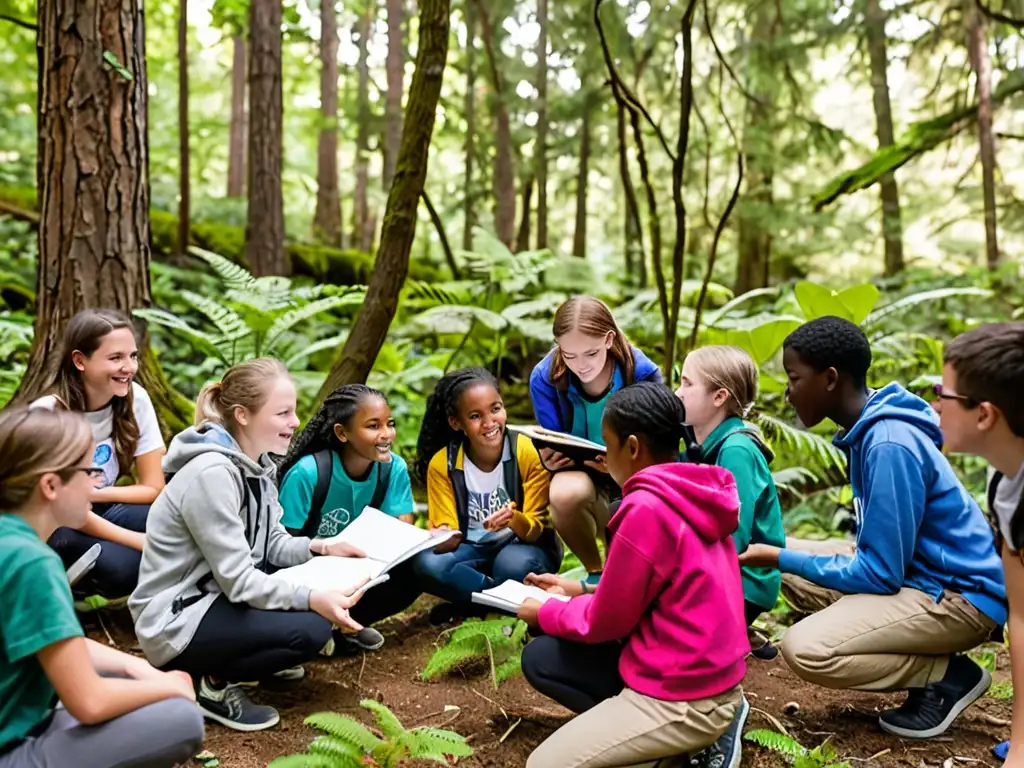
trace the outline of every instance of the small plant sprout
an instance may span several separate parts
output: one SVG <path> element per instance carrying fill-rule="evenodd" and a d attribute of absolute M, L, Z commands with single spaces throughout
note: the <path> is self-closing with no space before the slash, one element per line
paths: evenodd
<path fill-rule="evenodd" d="M 468 619 L 452 632 L 448 642 L 434 653 L 421 675 L 422 679 L 430 679 L 468 665 L 485 659 L 489 660 L 491 679 L 496 690 L 502 682 L 521 672 L 521 655 L 526 643 L 528 626 L 524 623 L 512 617 L 503 617 L 484 620 Z"/>

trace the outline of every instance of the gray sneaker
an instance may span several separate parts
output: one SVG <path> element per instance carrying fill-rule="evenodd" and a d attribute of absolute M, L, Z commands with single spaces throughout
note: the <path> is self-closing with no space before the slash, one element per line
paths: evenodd
<path fill-rule="evenodd" d="M 244 686 L 237 684 L 222 684 L 222 688 L 213 685 L 207 677 L 202 677 L 197 694 L 197 704 L 205 717 L 233 730 L 248 732 L 264 730 L 272 727 L 280 721 L 279 712 L 272 707 L 257 704 L 251 700 Z"/>
<path fill-rule="evenodd" d="M 728 728 L 716 742 L 695 756 L 691 761 L 691 768 L 739 768 L 742 756 L 742 736 L 745 723 L 749 713 L 749 703 L 743 696 L 733 721 Z"/>
<path fill-rule="evenodd" d="M 357 633 L 334 633 L 337 640 L 335 647 L 335 653 L 342 655 L 353 655 L 360 652 L 375 651 L 381 648 L 385 641 L 383 635 L 378 631 L 370 627 L 365 627 Z"/>

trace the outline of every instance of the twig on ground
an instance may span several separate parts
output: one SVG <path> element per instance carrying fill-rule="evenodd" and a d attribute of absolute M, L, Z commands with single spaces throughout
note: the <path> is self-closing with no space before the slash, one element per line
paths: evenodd
<path fill-rule="evenodd" d="M 892 751 L 891 748 L 887 748 L 870 756 L 865 758 L 855 757 L 849 757 L 845 759 L 850 762 L 870 762 L 888 754 Z"/>
<path fill-rule="evenodd" d="M 469 689 L 475 694 L 486 701 L 487 701 L 498 709 L 505 718 L 506 720 L 510 719 L 502 706 L 493 700 L 489 698 L 478 692 L 475 688 Z"/>
<path fill-rule="evenodd" d="M 107 628 L 104 622 L 100 611 L 98 609 L 95 613 L 97 619 L 107 638 L 108 642 L 111 647 L 118 647 L 114 640 Z"/>
<path fill-rule="evenodd" d="M 359 674 L 357 679 L 356 686 L 361 689 L 361 682 L 365 668 L 367 655 L 365 650 L 362 655 L 362 661 Z"/>
<path fill-rule="evenodd" d="M 791 737 L 791 735 L 785 727 L 779 720 L 769 713 L 756 707 L 751 707 L 751 711 L 759 714 L 769 721 L 769 722 L 776 730 L 785 735 Z"/>
<path fill-rule="evenodd" d="M 499 740 L 499 743 L 503 743 L 506 739 L 513 731 L 522 721 L 522 718 L 519 718 L 506 730 Z"/>

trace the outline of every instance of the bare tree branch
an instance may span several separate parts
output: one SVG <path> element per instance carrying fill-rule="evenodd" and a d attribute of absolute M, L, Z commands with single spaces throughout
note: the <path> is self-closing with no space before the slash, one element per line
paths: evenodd
<path fill-rule="evenodd" d="M 444 228 L 443 223 L 426 190 L 421 190 L 421 197 L 428 211 L 431 220 L 438 235 L 445 257 L 447 263 L 452 274 L 453 279 L 460 280 L 460 273 Z"/>
<path fill-rule="evenodd" d="M 12 16 L 5 14 L 0 14 L 0 20 L 8 22 L 32 31 L 38 31 L 38 26 L 31 22 Z"/>
<path fill-rule="evenodd" d="M 982 0 L 976 0 L 976 4 L 982 14 L 998 22 L 1006 24 L 1018 30 L 1024 29 L 1024 19 L 1016 18 L 994 10 Z"/>

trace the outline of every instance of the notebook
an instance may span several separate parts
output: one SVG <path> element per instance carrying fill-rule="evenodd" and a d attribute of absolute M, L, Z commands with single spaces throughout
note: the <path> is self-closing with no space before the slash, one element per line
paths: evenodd
<path fill-rule="evenodd" d="M 391 569 L 421 552 L 430 549 L 459 534 L 457 530 L 448 531 L 435 535 L 367 506 L 358 517 L 338 535 L 324 540 L 326 543 L 346 542 L 366 552 L 367 558 L 354 558 L 330 556 L 315 557 L 305 563 L 275 572 L 274 576 L 283 579 L 294 586 L 303 586 L 319 590 L 334 589 L 348 590 L 365 579 L 370 579 L 361 592 L 387 580 Z"/>
<path fill-rule="evenodd" d="M 531 598 L 543 602 L 553 599 L 567 602 L 571 599 L 567 596 L 550 593 L 538 587 L 511 580 L 507 580 L 498 586 L 479 592 L 473 593 L 471 597 L 472 602 L 505 611 L 514 614 L 526 599 Z"/>
<path fill-rule="evenodd" d="M 593 461 L 606 454 L 606 447 L 597 443 L 566 433 L 550 430 L 534 425 L 523 425 L 519 426 L 507 425 L 508 429 L 519 433 L 531 440 L 537 449 L 548 448 L 559 452 L 579 463 L 586 461 Z"/>

